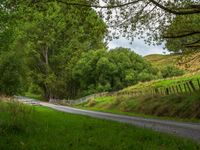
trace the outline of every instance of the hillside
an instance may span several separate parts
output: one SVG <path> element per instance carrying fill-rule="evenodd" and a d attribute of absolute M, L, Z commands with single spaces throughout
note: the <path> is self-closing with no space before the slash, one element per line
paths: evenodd
<path fill-rule="evenodd" d="M 180 69 L 190 72 L 196 72 L 200 70 L 200 52 L 192 52 L 194 53 L 186 54 L 187 55 L 173 54 L 166 55 L 158 54 L 154 54 L 143 57 L 148 61 L 154 66 L 158 68 L 162 68 L 164 66 L 170 65 L 178 67 Z"/>
<path fill-rule="evenodd" d="M 162 68 L 163 66 L 170 65 L 174 65 L 172 66 L 176 65 L 176 63 L 177 59 L 181 56 L 179 55 L 171 55 L 173 54 L 168 55 L 156 54 L 150 54 L 152 55 L 148 55 L 144 57 L 147 61 L 148 61 L 154 66 L 158 68 Z"/>
<path fill-rule="evenodd" d="M 198 119 L 199 122 L 200 113 L 199 109 L 200 103 L 200 98 L 198 92 L 200 88 L 200 73 L 194 74 L 188 74 L 184 76 L 158 80 L 147 82 L 140 83 L 126 88 L 113 94 L 109 94 L 105 96 L 92 99 L 87 103 L 80 105 L 86 108 L 112 112 L 117 113 L 130 113 L 130 115 L 148 115 L 156 117 L 161 116 L 159 117 L 164 117 L 188 119 Z"/>

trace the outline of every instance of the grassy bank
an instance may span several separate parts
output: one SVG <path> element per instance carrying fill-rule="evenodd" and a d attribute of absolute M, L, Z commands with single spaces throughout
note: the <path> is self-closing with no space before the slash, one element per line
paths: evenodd
<path fill-rule="evenodd" d="M 120 113 L 124 114 L 133 115 L 156 117 L 173 118 L 179 120 L 199 121 L 200 115 L 200 97 L 199 92 L 196 92 L 192 94 L 187 93 L 183 94 L 178 94 L 163 96 L 148 96 L 150 95 L 137 97 L 121 96 L 114 96 L 100 97 L 95 99 L 91 99 L 88 103 L 85 103 L 78 106 L 89 109 L 104 111 L 116 113 Z"/>
<path fill-rule="evenodd" d="M 162 68 L 164 67 L 162 66 L 168 66 L 166 65 L 175 66 L 177 64 L 177 60 L 180 56 L 181 55 L 172 54 L 168 55 L 156 54 L 150 54 L 152 55 L 148 55 L 143 58 L 150 62 L 153 66 L 161 69 Z"/>
<path fill-rule="evenodd" d="M 117 150 L 143 149 L 150 150 L 160 149 L 169 150 L 175 150 L 179 149 L 186 150 L 195 150 L 200 149 L 200 145 L 197 144 L 189 140 L 183 139 L 178 138 L 170 135 L 154 132 L 150 130 L 139 128 L 125 124 L 118 123 L 114 122 L 95 119 L 88 117 L 76 115 L 68 114 L 64 113 L 41 107 L 35 107 L 25 106 L 17 103 L 0 103 L 0 133 L 0 150 L 16 150 L 20 149 L 39 150 L 61 150 L 65 149 L 76 150 L 110 150 L 110 148 Z"/>
<path fill-rule="evenodd" d="M 198 83 L 196 81 L 198 79 L 200 79 L 200 73 L 196 73 L 194 74 L 188 74 L 183 76 L 170 78 L 166 79 L 155 80 L 147 82 L 140 83 L 133 86 L 130 86 L 118 92 L 119 93 L 126 93 L 130 92 L 141 91 L 147 89 L 154 88 L 169 87 L 177 84 L 178 83 L 184 82 L 190 80 L 191 80 L 195 81 L 194 84 L 198 89 Z M 183 85 L 181 85 L 182 89 L 183 92 L 184 90 Z"/>
<path fill-rule="evenodd" d="M 171 65 L 169 66 L 174 66 L 178 67 L 178 68 L 186 71 L 187 72 L 195 72 L 200 70 L 200 62 L 199 64 L 200 56 L 200 52 L 196 51 L 193 52 L 184 54 L 170 54 L 166 55 L 158 54 L 152 54 L 144 57 L 144 59 L 145 59 L 151 63 L 154 67 L 161 69 L 166 66 Z"/>

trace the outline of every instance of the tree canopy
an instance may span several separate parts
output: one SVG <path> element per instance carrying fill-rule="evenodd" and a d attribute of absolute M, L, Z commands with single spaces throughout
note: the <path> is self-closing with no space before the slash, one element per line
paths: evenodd
<path fill-rule="evenodd" d="M 117 48 L 109 51 L 103 50 L 90 51 L 83 54 L 73 69 L 73 75 L 75 80 L 79 82 L 76 83 L 79 85 L 80 91 L 86 91 L 82 94 L 90 94 L 96 92 L 115 91 L 142 81 L 147 81 L 157 78 L 157 71 L 147 62 L 140 56 L 136 54 L 129 49 L 123 48 Z"/>
<path fill-rule="evenodd" d="M 168 28 L 164 36 L 165 36 L 167 42 L 166 45 L 167 49 L 174 52 L 186 52 L 190 51 L 199 50 L 200 48 L 200 15 L 190 15 L 186 16 L 178 16 L 174 19 L 172 23 Z"/>
<path fill-rule="evenodd" d="M 0 93 L 11 95 L 33 90 L 43 95 L 46 99 L 57 98 L 73 98 L 79 96 L 96 92 L 109 91 L 114 91 L 133 84 L 143 81 L 147 81 L 161 76 L 155 69 L 140 56 L 128 49 L 120 48 L 108 51 L 104 40 L 106 35 L 107 39 L 114 38 L 121 36 L 132 39 L 139 36 L 146 39 L 146 42 L 153 42 L 161 43 L 166 37 L 167 41 L 167 47 L 172 51 L 184 51 L 190 47 L 199 44 L 199 2 L 190 0 L 185 1 L 181 1 L 127 0 L 101 0 L 75 0 L 72 2 L 68 0 L 35 0 L 31 1 L 27 0 L 2 0 L 0 3 L 0 55 Z M 166 72 L 174 69 L 168 68 Z M 172 76 L 168 72 L 166 76 Z M 109 26 L 111 31 L 106 28 Z"/>
<path fill-rule="evenodd" d="M 185 33 L 185 31 L 175 34 L 170 34 L 165 35 L 166 31 L 173 22 L 176 16 L 180 16 L 180 18 L 185 16 L 189 18 L 195 16 L 200 15 L 200 2 L 197 0 L 184 0 L 186 1 L 178 0 L 117 0 L 74 0 L 73 2 L 70 0 L 45 0 L 35 1 L 21 0 L 16 2 L 15 0 L 6 1 L 7 6 L 13 7 L 13 6 L 17 7 L 20 3 L 24 5 L 24 12 L 29 7 L 35 7 L 43 10 L 43 8 L 39 6 L 42 4 L 48 5 L 49 3 L 56 2 L 59 4 L 62 4 L 66 6 L 71 6 L 78 9 L 82 9 L 93 8 L 98 11 L 100 16 L 105 20 L 110 28 L 109 36 L 107 36 L 108 41 L 114 38 L 119 38 L 121 35 L 133 41 L 135 37 L 142 38 L 148 43 L 160 44 L 167 39 L 168 40 L 169 38 L 173 41 L 181 36 L 187 37 L 189 34 L 193 34 L 195 30 L 195 34 L 199 37 L 199 30 L 196 30 L 192 28 Z M 181 26 L 176 26 L 176 29 L 180 31 Z M 196 24 L 194 20 L 190 20 L 192 24 Z"/>
<path fill-rule="evenodd" d="M 105 46 L 103 41 L 107 30 L 105 24 L 101 18 L 99 18 L 95 11 L 90 8 L 82 8 L 78 9 L 71 6 L 67 6 L 56 2 L 52 2 L 47 4 L 41 3 L 38 5 L 31 6 L 26 8 L 25 3 L 19 1 L 13 4 L 6 1 L 4 7 L 9 8 L 2 11 L 1 22 L 4 22 L 8 24 L 1 24 L 0 40 L 2 41 L 0 48 L 0 56 L 2 57 L 1 64 L 1 69 L 0 74 L 5 76 L 5 80 L 0 81 L 2 89 L 9 89 L 9 84 L 7 83 L 9 79 L 11 80 L 13 75 L 17 78 L 18 74 L 20 79 L 28 72 L 29 78 L 28 82 L 31 82 L 38 86 L 44 96 L 48 99 L 56 97 L 58 98 L 76 96 L 76 86 L 72 79 L 71 72 L 74 63 L 78 60 L 81 53 L 94 49 L 104 48 Z M 16 84 L 13 84 L 15 91 L 8 93 L 0 89 L 4 94 L 14 94 L 19 92 L 17 85 L 21 80 L 13 78 L 13 82 L 16 81 Z M 5 20 L 4 15 L 12 17 L 10 20 Z M 16 56 L 16 60 L 11 62 L 12 56 Z M 22 66 L 20 59 L 22 60 L 25 59 L 25 60 Z M 25 69 L 24 64 L 28 69 L 23 71 L 21 68 Z M 3 72 L 3 70 L 9 69 L 8 72 Z M 24 55 L 17 56 L 22 53 Z M 6 81 L 4 85 L 4 81 Z"/>

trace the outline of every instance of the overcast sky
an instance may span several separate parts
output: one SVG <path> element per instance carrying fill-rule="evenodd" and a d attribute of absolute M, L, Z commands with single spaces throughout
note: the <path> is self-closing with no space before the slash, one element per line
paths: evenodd
<path fill-rule="evenodd" d="M 136 53 L 142 56 L 145 56 L 151 54 L 164 54 L 164 53 L 168 54 L 167 50 L 164 50 L 163 47 L 164 47 L 163 45 L 159 46 L 155 46 L 151 45 L 150 46 L 143 41 L 143 39 L 139 39 L 135 38 L 133 42 L 132 43 L 132 44 L 129 43 L 131 42 L 126 39 L 122 37 L 118 38 L 120 39 L 116 39 L 108 43 L 109 50 L 110 49 L 112 49 L 118 47 L 130 48 L 132 50 Z M 101 0 L 100 1 L 100 5 L 103 6 L 106 4 Z M 99 9 L 94 9 L 97 10 Z"/>
<path fill-rule="evenodd" d="M 129 48 L 138 54 L 144 56 L 151 54 L 163 54 L 164 52 L 168 53 L 167 51 L 163 49 L 163 45 L 159 46 L 155 46 L 151 45 L 150 46 L 143 41 L 143 39 L 139 39 L 135 38 L 134 42 L 131 44 L 130 45 L 130 41 L 126 40 L 127 39 L 120 37 L 122 38 L 120 38 L 116 40 L 114 40 L 108 43 L 109 50 L 110 49 L 118 47 L 122 47 Z"/>

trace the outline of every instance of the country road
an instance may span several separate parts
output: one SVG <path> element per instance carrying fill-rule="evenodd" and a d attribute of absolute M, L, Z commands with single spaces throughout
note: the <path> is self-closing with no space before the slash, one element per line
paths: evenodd
<path fill-rule="evenodd" d="M 60 111 L 75 114 L 83 115 L 92 117 L 102 119 L 110 120 L 135 125 L 140 127 L 149 128 L 156 131 L 168 133 L 176 135 L 182 137 L 184 137 L 192 139 L 198 142 L 200 142 L 200 123 L 186 123 L 173 121 L 165 120 L 153 119 L 138 117 L 128 116 L 124 115 L 120 115 L 95 111 L 85 110 L 65 106 L 50 104 L 52 103 L 43 102 L 23 97 L 17 97 L 17 100 L 24 103 L 36 105 L 39 105 L 51 108 Z"/>

